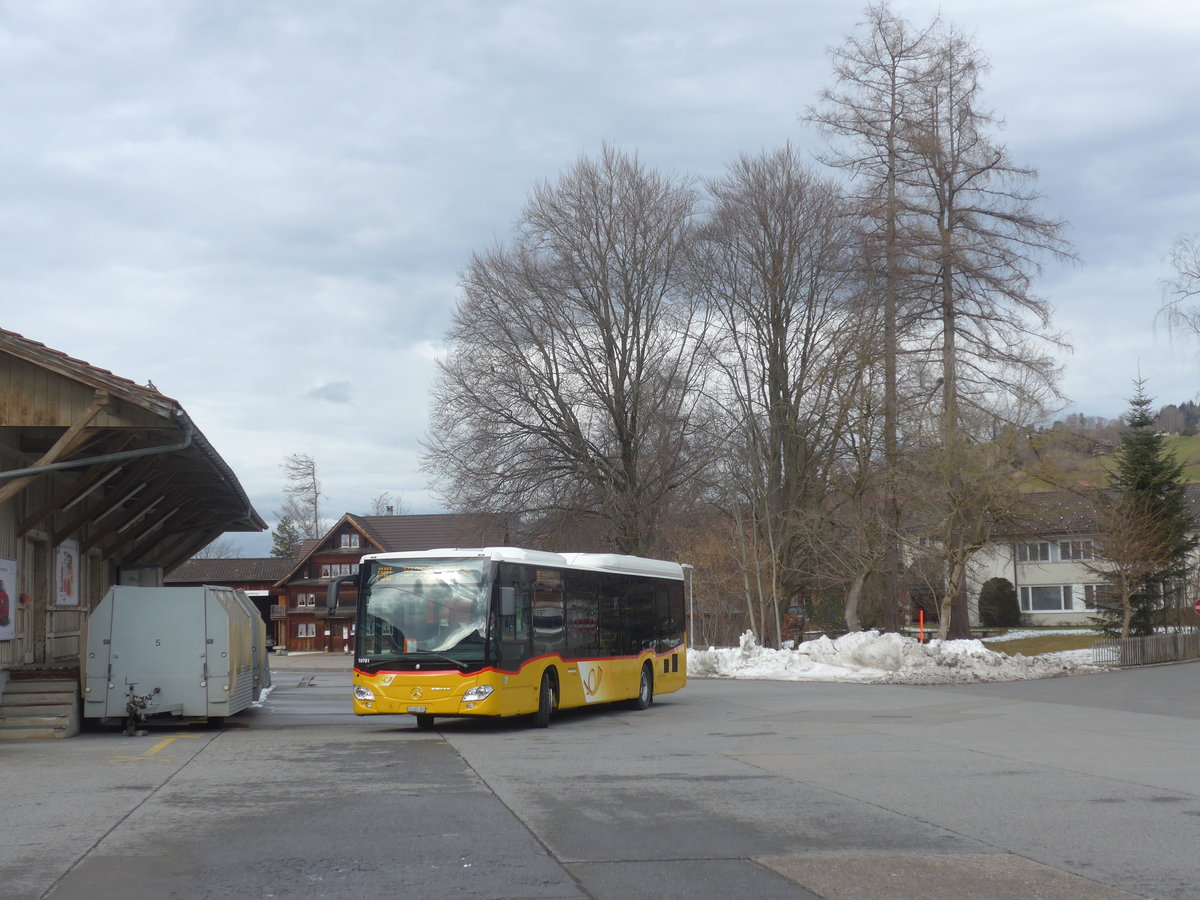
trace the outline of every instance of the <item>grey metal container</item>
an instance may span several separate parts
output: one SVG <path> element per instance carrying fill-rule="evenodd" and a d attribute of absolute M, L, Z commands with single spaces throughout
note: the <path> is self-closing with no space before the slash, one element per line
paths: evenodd
<path fill-rule="evenodd" d="M 131 697 L 144 697 L 142 718 L 163 715 L 196 719 L 222 718 L 249 707 L 270 683 L 265 622 L 242 591 L 213 586 L 176 588 L 113 586 L 89 616 L 84 671 L 83 718 L 99 719 L 126 718 Z"/>

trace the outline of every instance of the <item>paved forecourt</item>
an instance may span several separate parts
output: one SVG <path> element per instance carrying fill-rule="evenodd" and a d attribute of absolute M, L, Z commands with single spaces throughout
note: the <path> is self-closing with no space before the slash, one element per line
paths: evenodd
<path fill-rule="evenodd" d="M 643 712 L 609 708 L 564 712 L 544 731 L 520 722 L 439 721 L 435 732 L 417 732 L 408 718 L 357 718 L 349 713 L 350 658 L 340 654 L 295 654 L 272 659 L 275 686 L 265 705 L 236 717 L 223 729 L 154 729 L 145 739 L 95 732 L 65 741 L 0 745 L 0 781 L 11 831 L 0 847 L 0 898 L 230 897 L 585 898 L 757 896 L 763 898 L 1039 897 L 1060 900 L 1194 896 L 1200 873 L 1193 850 L 1200 818 L 1200 711 L 1192 695 L 1200 664 L 1010 684 L 925 687 L 698 680 Z"/>

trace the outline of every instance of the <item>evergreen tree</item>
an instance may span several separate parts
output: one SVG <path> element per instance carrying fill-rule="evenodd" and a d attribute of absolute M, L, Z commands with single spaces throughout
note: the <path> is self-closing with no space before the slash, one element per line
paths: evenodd
<path fill-rule="evenodd" d="M 282 558 L 292 558 L 301 541 L 301 536 L 291 516 L 284 514 L 279 520 L 276 526 L 272 531 L 273 545 L 271 552 L 271 557 Z"/>
<path fill-rule="evenodd" d="M 1017 592 L 1012 582 L 1005 578 L 997 577 L 989 580 L 983 584 L 979 598 L 979 617 L 981 625 L 993 627 L 1016 627 L 1020 625 L 1021 615 Z"/>
<path fill-rule="evenodd" d="M 1160 561 L 1141 577 L 1129 600 L 1133 608 L 1128 633 L 1133 636 L 1153 634 L 1155 607 L 1171 607 L 1181 594 L 1188 571 L 1189 558 L 1197 545 L 1182 464 L 1166 446 L 1164 437 L 1156 431 L 1152 400 L 1144 391 L 1144 383 L 1139 379 L 1125 419 L 1126 425 L 1108 482 L 1109 489 L 1128 510 L 1139 510 L 1146 518 L 1153 545 L 1151 556 Z M 1100 606 L 1098 622 L 1102 630 L 1116 632 L 1119 619 L 1112 608 Z"/>

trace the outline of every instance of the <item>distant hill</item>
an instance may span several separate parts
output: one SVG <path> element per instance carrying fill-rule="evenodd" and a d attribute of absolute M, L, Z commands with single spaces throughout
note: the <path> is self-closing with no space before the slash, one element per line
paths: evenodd
<path fill-rule="evenodd" d="M 1115 466 L 1115 452 L 1098 455 L 1075 451 L 1059 446 L 1040 460 L 1041 466 L 1031 468 L 1029 479 L 1023 487 L 1024 491 L 1037 491 L 1058 490 L 1067 485 L 1093 484 L 1102 485 L 1106 483 L 1108 474 Z M 1190 482 L 1200 483 L 1200 434 L 1194 435 L 1170 435 L 1166 437 L 1166 446 L 1184 466 L 1184 476 Z M 1039 478 L 1036 472 L 1040 469 L 1056 473 L 1054 477 Z"/>

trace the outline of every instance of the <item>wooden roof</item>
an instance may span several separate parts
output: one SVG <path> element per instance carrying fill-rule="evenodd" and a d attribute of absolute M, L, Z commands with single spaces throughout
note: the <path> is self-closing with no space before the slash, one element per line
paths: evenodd
<path fill-rule="evenodd" d="M 447 547 L 478 547 L 506 545 L 510 540 L 509 518 L 502 514 L 440 514 L 385 516 L 361 516 L 347 513 L 314 545 L 304 547 L 280 583 L 291 581 L 313 556 L 325 550 L 337 549 L 336 537 L 350 528 L 362 535 L 366 542 L 357 550 L 357 556 L 375 552 L 391 552 L 409 550 L 423 550 Z"/>
<path fill-rule="evenodd" d="M 30 464 L 0 472 L 0 503 L 16 496 L 37 482 L 45 488 L 35 506 L 31 500 L 18 527 L 20 534 L 37 527 L 60 539 L 77 536 L 84 551 L 95 548 L 117 563 L 175 566 L 225 531 L 261 531 L 267 527 L 252 505 L 235 475 L 178 402 L 156 391 L 10 331 L 0 329 L 0 432 L 9 448 Z"/>
<path fill-rule="evenodd" d="M 1096 534 L 1099 527 L 1094 505 L 1096 489 L 1079 491 L 1035 492 L 1025 495 L 1006 523 L 995 532 L 995 537 L 1012 539 Z M 1186 495 L 1193 519 L 1200 529 L 1200 484 L 1192 483 L 1186 486 Z"/>
<path fill-rule="evenodd" d="M 192 583 L 215 584 L 259 582 L 274 584 L 294 566 L 294 560 L 290 558 L 266 557 L 262 558 L 229 558 L 191 559 L 184 562 L 169 573 L 164 580 L 166 584 L 179 583 Z"/>

